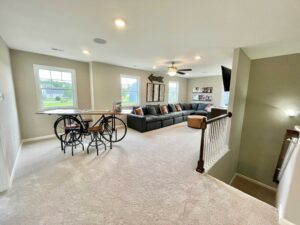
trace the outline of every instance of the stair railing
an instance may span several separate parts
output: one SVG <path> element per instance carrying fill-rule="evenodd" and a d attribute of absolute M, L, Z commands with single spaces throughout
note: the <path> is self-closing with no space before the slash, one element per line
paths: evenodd
<path fill-rule="evenodd" d="M 203 173 L 209 168 L 213 166 L 224 154 L 228 149 L 227 142 L 227 132 L 228 118 L 232 118 L 232 112 L 227 113 L 208 120 L 205 118 L 203 118 L 201 129 L 202 130 L 201 134 L 200 151 L 198 163 L 196 171 Z"/>

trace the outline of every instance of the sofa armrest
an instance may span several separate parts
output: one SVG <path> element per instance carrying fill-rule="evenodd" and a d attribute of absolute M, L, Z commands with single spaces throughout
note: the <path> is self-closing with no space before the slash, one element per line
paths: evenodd
<path fill-rule="evenodd" d="M 128 116 L 127 114 L 127 123 L 128 127 L 132 128 L 133 129 L 137 130 L 141 132 L 145 132 L 146 130 L 146 118 L 143 116 L 141 116 L 133 114 L 129 114 Z"/>

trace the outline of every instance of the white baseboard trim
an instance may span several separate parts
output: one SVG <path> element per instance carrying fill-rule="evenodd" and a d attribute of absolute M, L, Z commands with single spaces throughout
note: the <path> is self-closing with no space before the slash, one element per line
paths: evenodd
<path fill-rule="evenodd" d="M 54 138 L 55 136 L 55 134 L 51 134 L 53 135 L 49 135 L 37 137 L 33 138 L 23 139 L 23 143 L 31 142 L 36 141 L 48 139 Z"/>
<path fill-rule="evenodd" d="M 237 173 L 235 173 L 231 179 L 229 183 L 229 185 L 231 185 L 236 177 L 237 175 Z"/>
<path fill-rule="evenodd" d="M 239 173 L 236 173 L 233 178 L 235 178 L 236 176 L 240 176 L 240 177 L 245 179 L 256 184 L 266 188 L 275 192 L 277 191 L 277 189 L 268 185 L 265 184 L 261 182 L 246 176 Z M 235 179 L 232 179 L 232 180 L 233 181 Z"/>
<path fill-rule="evenodd" d="M 13 167 L 10 178 L 9 183 L 9 188 L 11 188 L 15 174 L 16 171 L 19 158 L 22 148 L 24 142 L 22 140 L 19 146 L 17 154 Z"/>
<path fill-rule="evenodd" d="M 297 225 L 285 219 L 281 218 L 280 220 L 279 218 L 279 224 L 282 225 Z"/>

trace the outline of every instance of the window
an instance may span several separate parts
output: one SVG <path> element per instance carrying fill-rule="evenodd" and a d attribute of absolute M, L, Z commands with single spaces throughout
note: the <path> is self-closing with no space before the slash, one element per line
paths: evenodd
<path fill-rule="evenodd" d="M 169 103 L 177 103 L 178 101 L 178 89 L 179 91 L 178 85 L 179 87 L 178 82 L 174 81 L 170 81 L 169 84 L 168 100 Z"/>
<path fill-rule="evenodd" d="M 76 83 L 75 74 L 75 70 L 70 69 L 58 68 L 46 66 L 34 65 L 34 69 L 36 80 L 37 93 L 39 105 L 39 109 L 64 108 L 77 108 Z"/>
<path fill-rule="evenodd" d="M 229 103 L 229 98 L 230 92 L 229 91 L 227 92 L 223 92 L 222 106 L 227 107 L 228 107 Z"/>
<path fill-rule="evenodd" d="M 139 79 L 138 77 L 123 75 L 121 75 L 121 96 L 122 106 L 128 107 L 131 106 L 135 106 L 139 105 Z"/>

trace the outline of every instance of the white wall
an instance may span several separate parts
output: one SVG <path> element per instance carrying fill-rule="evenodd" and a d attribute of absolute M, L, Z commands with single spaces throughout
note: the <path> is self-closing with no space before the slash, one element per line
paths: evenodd
<path fill-rule="evenodd" d="M 296 225 L 300 223 L 300 212 L 299 214 L 300 195 L 300 142 L 299 142 L 292 155 L 286 168 L 278 187 L 277 196 L 277 206 L 279 213 L 279 218 L 282 220 L 286 220 Z"/>
<path fill-rule="evenodd" d="M 208 76 L 210 77 L 190 78 L 188 80 L 188 92 L 187 94 L 188 98 L 188 102 L 193 103 L 200 102 L 198 101 L 192 101 L 192 95 L 193 95 L 192 91 L 194 87 L 201 87 L 199 88 L 208 87 L 213 87 L 213 93 L 208 95 L 212 95 L 212 102 L 203 102 L 206 103 L 212 103 L 214 106 L 221 107 L 222 105 L 223 89 L 224 91 L 222 76 Z"/>
<path fill-rule="evenodd" d="M 9 181 L 13 171 L 14 166 L 17 156 L 19 148 L 21 143 L 19 123 L 14 89 L 9 50 L 4 42 L 0 36 L 0 91 L 3 95 L 3 101 L 0 100 L 0 113 L 1 117 L 0 128 L 0 192 L 8 189 L 9 185 Z"/>
<path fill-rule="evenodd" d="M 148 77 L 152 72 L 135 69 L 113 65 L 97 62 L 92 62 L 92 84 L 94 103 L 94 109 L 112 109 L 113 101 L 121 99 L 121 91 L 120 74 L 136 76 L 140 78 L 140 105 L 153 104 L 168 104 L 168 84 L 169 80 L 178 81 L 179 85 L 179 102 L 183 103 L 187 102 L 187 79 L 179 77 L 171 77 L 161 74 L 153 74 L 155 75 L 164 76 L 165 92 L 165 98 L 163 102 L 150 103 L 146 102 L 146 90 L 147 83 L 151 83 L 149 82 Z"/>
<path fill-rule="evenodd" d="M 53 127 L 53 123 L 57 118 L 56 116 L 40 115 L 36 114 L 39 110 L 39 106 L 38 101 L 33 66 L 34 64 L 66 68 L 73 69 L 76 71 L 77 93 L 78 104 L 79 108 L 91 108 L 90 92 L 89 69 L 89 65 L 88 63 L 45 55 L 15 50 L 10 51 L 12 62 L 12 66 L 18 109 L 20 113 L 19 115 L 22 139 L 27 139 L 54 134 Z"/>

